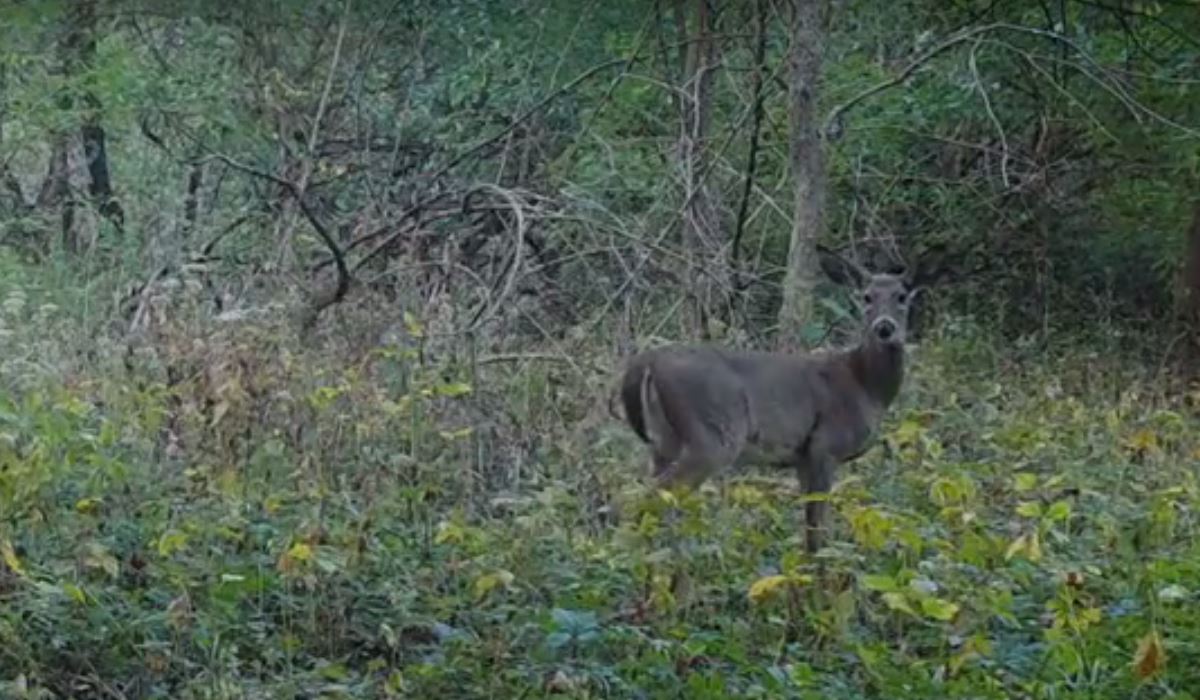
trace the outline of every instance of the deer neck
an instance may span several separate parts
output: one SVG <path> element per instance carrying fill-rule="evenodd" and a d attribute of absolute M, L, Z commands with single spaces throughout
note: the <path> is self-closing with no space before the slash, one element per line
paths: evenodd
<path fill-rule="evenodd" d="M 849 351 L 848 362 L 852 373 L 870 397 L 886 408 L 894 401 L 899 392 L 903 380 L 904 368 L 904 346 L 879 342 L 873 338 L 867 338 L 857 347 Z"/>

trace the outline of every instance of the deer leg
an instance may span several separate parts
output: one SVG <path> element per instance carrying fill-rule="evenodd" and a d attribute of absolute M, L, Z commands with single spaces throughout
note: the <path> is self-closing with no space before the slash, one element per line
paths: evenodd
<path fill-rule="evenodd" d="M 697 488 L 710 477 L 733 462 L 737 452 L 737 445 L 723 444 L 716 440 L 698 444 L 688 443 L 683 446 L 678 460 L 655 475 L 659 488 L 671 489 L 680 486 L 691 488 Z"/>
<path fill-rule="evenodd" d="M 823 455 L 819 456 L 810 455 L 801 471 L 806 493 L 810 495 L 827 496 L 831 490 L 835 463 L 833 459 Z M 829 504 L 826 498 L 806 502 L 806 548 L 809 553 L 815 553 L 822 547 L 829 514 Z"/>

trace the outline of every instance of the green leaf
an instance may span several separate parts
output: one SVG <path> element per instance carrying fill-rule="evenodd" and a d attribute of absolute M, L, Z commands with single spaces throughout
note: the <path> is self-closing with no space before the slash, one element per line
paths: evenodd
<path fill-rule="evenodd" d="M 1071 515 L 1071 508 L 1070 503 L 1064 500 L 1057 501 L 1048 508 L 1045 515 L 1046 519 L 1053 522 L 1063 522 L 1068 520 Z"/>
<path fill-rule="evenodd" d="M 905 596 L 899 592 L 885 592 L 882 597 L 886 605 L 892 610 L 909 614 L 915 617 L 917 613 L 911 606 Z"/>
<path fill-rule="evenodd" d="M 440 385 L 436 390 L 437 394 L 448 397 L 457 397 L 471 393 L 472 389 L 470 384 L 462 382 L 453 382 Z"/>
<path fill-rule="evenodd" d="M 1042 511 L 1040 503 L 1033 501 L 1020 503 L 1016 509 L 1016 513 L 1024 517 L 1033 518 L 1037 518 L 1041 516 Z"/>
<path fill-rule="evenodd" d="M 955 603 L 938 598 L 930 597 L 921 600 L 921 604 L 922 612 L 927 616 L 940 621 L 950 621 L 956 616 L 960 608 Z"/>
<path fill-rule="evenodd" d="M 1037 478 L 1036 474 L 1025 472 L 1018 472 L 1014 478 L 1014 486 L 1016 491 L 1021 492 L 1025 492 L 1033 490 L 1037 485 Z"/>
<path fill-rule="evenodd" d="M 515 575 L 505 569 L 500 569 L 495 572 L 483 575 L 476 579 L 473 586 L 476 599 L 481 600 L 494 590 L 498 588 L 506 588 L 512 584 L 515 579 Z"/>
<path fill-rule="evenodd" d="M 860 577 L 862 584 L 869 590 L 880 592 L 893 592 L 899 590 L 899 586 L 893 577 L 887 575 L 871 574 Z"/>
<path fill-rule="evenodd" d="M 160 556 L 166 558 L 179 551 L 185 549 L 188 543 L 188 536 L 184 533 L 173 530 L 169 530 L 160 537 L 157 546 L 157 550 Z"/>

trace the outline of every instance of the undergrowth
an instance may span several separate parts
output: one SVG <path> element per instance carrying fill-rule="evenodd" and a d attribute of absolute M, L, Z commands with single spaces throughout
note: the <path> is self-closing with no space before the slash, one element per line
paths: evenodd
<path fill-rule="evenodd" d="M 1033 363 L 1019 362 L 964 332 L 930 339 L 914 353 L 912 375 L 875 448 L 839 473 L 832 545 L 816 559 L 801 553 L 802 499 L 788 473 L 739 472 L 688 495 L 653 494 L 640 485 L 645 455 L 617 422 L 589 420 L 603 375 L 582 377 L 551 364 L 469 366 L 423 353 L 420 343 L 391 345 L 347 360 L 264 322 L 203 330 L 187 324 L 163 325 L 151 347 L 124 351 L 97 338 L 75 355 L 66 350 L 79 319 L 33 291 L 8 283 L 1 298 L 0 431 L 0 697 L 254 698 L 424 697 L 1183 698 L 1200 686 L 1200 620 L 1194 613 L 1200 582 L 1197 507 L 1198 422 L 1183 387 L 1157 383 L 1141 365 L 1067 352 Z M 527 441 L 521 458 L 502 449 L 518 432 Z M 420 319 L 409 319 L 408 338 L 420 341 Z"/>

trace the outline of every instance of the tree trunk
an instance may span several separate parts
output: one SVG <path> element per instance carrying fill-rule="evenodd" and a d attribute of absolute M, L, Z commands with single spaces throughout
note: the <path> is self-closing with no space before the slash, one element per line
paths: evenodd
<path fill-rule="evenodd" d="M 681 41 L 682 74 L 680 78 L 679 107 L 681 126 L 676 155 L 683 195 L 681 239 L 687 268 L 688 292 L 692 302 L 689 323 L 693 331 L 706 338 L 710 333 L 709 320 L 715 311 L 722 311 L 726 305 L 728 282 L 718 195 L 709 178 L 707 144 L 711 124 L 713 100 L 713 83 L 717 60 L 717 44 L 713 34 L 713 19 L 707 0 L 693 0 L 690 7 L 694 26 L 689 27 L 687 1 L 677 0 L 675 15 Z"/>
<path fill-rule="evenodd" d="M 1194 333 L 1200 333 L 1200 198 L 1193 203 L 1192 217 L 1188 234 L 1184 265 L 1182 272 L 1180 295 L 1182 303 L 1182 310 L 1187 322 Z"/>
<path fill-rule="evenodd" d="M 3 151 L 4 139 L 4 129 L 7 118 L 7 67 L 5 62 L 0 59 L 0 192 L 7 192 L 13 199 L 12 210 L 24 212 L 28 207 L 21 184 L 14 173 L 7 166 L 7 160 Z"/>
<path fill-rule="evenodd" d="M 804 346 L 803 332 L 812 315 L 812 299 L 818 273 L 816 245 L 823 230 L 825 217 L 825 163 L 817 109 L 821 77 L 821 63 L 825 36 L 823 0 L 792 0 L 793 11 L 789 57 L 789 93 L 790 167 L 793 179 L 794 197 L 793 225 L 782 292 L 782 302 L 779 314 L 779 345 L 787 349 Z"/>
<path fill-rule="evenodd" d="M 184 219 L 183 236 L 185 240 L 190 238 L 195 229 L 199 213 L 199 201 L 204 178 L 204 163 L 198 159 L 188 163 L 188 175 L 184 201 Z"/>
<path fill-rule="evenodd" d="M 106 143 L 106 135 L 102 123 L 102 106 L 95 94 L 83 88 L 80 95 L 83 110 L 80 134 L 82 140 L 83 154 L 89 176 L 89 194 L 96 210 L 119 229 L 123 228 L 124 218 L 123 209 L 113 195 Z M 79 0 L 74 6 L 74 15 L 70 18 L 75 36 L 71 42 L 74 55 L 65 57 L 74 63 L 77 74 L 90 69 L 94 63 L 96 52 L 96 0 Z"/>

